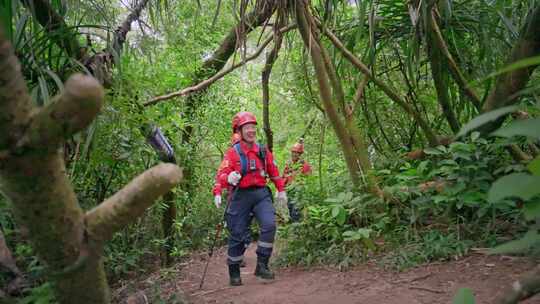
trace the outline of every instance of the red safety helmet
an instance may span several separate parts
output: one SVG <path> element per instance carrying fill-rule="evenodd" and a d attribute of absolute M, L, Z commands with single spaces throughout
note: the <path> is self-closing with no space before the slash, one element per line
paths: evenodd
<path fill-rule="evenodd" d="M 246 124 L 250 123 L 257 124 L 256 118 L 255 115 L 250 112 L 249 112 L 241 111 L 243 112 L 239 112 L 233 117 L 232 124 L 233 132 L 235 132 L 241 127 Z"/>
<path fill-rule="evenodd" d="M 236 143 L 240 142 L 241 138 L 241 135 L 240 134 L 235 132 L 231 137 L 231 141 L 230 142 L 231 146 L 236 144 Z"/>
<path fill-rule="evenodd" d="M 291 152 L 295 152 L 300 154 L 304 153 L 304 147 L 303 143 L 299 142 L 297 143 L 296 143 L 292 146 L 291 151 Z"/>

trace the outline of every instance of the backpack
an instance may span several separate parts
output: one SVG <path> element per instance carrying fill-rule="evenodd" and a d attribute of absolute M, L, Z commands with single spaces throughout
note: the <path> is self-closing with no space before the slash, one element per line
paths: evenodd
<path fill-rule="evenodd" d="M 246 155 L 243 151 L 240 146 L 240 142 L 233 145 L 233 147 L 239 156 L 241 165 L 241 173 L 242 177 L 246 175 L 247 172 L 248 174 L 248 160 Z M 266 171 L 267 167 L 266 158 L 266 149 L 265 145 L 264 145 L 257 143 L 259 150 L 258 156 L 260 160 L 261 160 L 263 164 L 263 169 L 264 175 L 266 178 L 267 174 Z M 250 168 L 249 172 L 255 171 L 254 170 Z"/>

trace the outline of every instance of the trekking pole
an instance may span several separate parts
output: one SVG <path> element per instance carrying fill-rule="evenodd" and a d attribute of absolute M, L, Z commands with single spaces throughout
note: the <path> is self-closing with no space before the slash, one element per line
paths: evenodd
<path fill-rule="evenodd" d="M 213 256 L 213 252 L 218 238 L 221 232 L 223 226 L 223 222 L 225 218 L 228 207 L 228 202 L 223 213 L 223 217 L 218 223 L 216 228 L 216 232 L 209 251 L 209 256 L 205 266 L 202 278 L 199 286 L 199 290 L 202 289 L 202 288 L 210 261 L 212 256 Z"/>

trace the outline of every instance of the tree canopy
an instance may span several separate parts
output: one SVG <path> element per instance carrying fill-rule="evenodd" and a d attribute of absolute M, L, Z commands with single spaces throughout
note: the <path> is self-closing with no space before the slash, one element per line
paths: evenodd
<path fill-rule="evenodd" d="M 110 303 L 109 285 L 145 264 L 148 255 L 161 260 L 162 265 L 173 263 L 209 245 L 214 225 L 222 219 L 211 202 L 216 169 L 230 144 L 232 115 L 240 111 L 252 111 L 258 118 L 258 139 L 272 150 L 280 170 L 284 167 L 294 143 L 304 141 L 304 159 L 312 165 L 314 174 L 300 178 L 293 190 L 303 214 L 301 224 L 281 223 L 278 237 L 285 245 L 279 257 L 281 265 L 298 265 L 358 263 L 373 252 L 383 252 L 384 261 L 400 269 L 436 259 L 464 255 L 472 247 L 494 247 L 501 252 L 537 252 L 540 237 L 531 221 L 538 218 L 539 109 L 540 9 L 539 1 L 468 1 L 320 0 L 116 1 L 1 0 L 0 11 L 0 228 L 22 272 L 0 261 L 10 276 L 0 276 L 2 283 L 25 272 L 33 292 L 17 288 L 7 297 L 32 298 L 41 285 L 62 304 L 77 298 L 80 303 Z M 402 243 L 411 243 L 421 254 L 399 251 Z M 509 304 L 526 297 L 508 292 Z M 444 250 L 436 251 L 441 239 L 447 240 Z M 498 239 L 510 236 L 513 242 L 504 244 Z M 529 297 L 539 284 L 530 283 Z M 405 263 L 395 257 L 400 254 L 408 256 Z"/>

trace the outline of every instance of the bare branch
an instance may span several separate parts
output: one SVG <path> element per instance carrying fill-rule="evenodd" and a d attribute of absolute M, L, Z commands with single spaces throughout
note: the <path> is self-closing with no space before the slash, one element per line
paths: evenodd
<path fill-rule="evenodd" d="M 99 205 L 86 213 L 85 218 L 87 226 L 87 230 L 91 239 L 98 241 L 105 241 L 109 239 L 113 233 L 123 228 L 135 218 L 141 215 L 148 207 L 152 205 L 157 198 L 166 193 L 182 180 L 182 170 L 177 166 L 172 164 L 164 163 L 156 166 L 146 171 L 137 177 L 122 189 Z"/>
<path fill-rule="evenodd" d="M 209 78 L 193 86 L 191 86 L 175 92 L 155 97 L 149 100 L 142 105 L 146 106 L 144 107 L 153 105 L 165 100 L 171 99 L 177 97 L 182 97 L 190 95 L 194 93 L 205 89 L 215 82 L 236 69 L 244 65 L 248 62 L 258 57 L 266 47 L 273 39 L 272 36 L 267 38 L 253 54 L 247 57 L 242 61 L 236 64 L 232 65 Z M 295 25 L 290 25 L 280 30 L 281 33 L 284 33 L 296 27 Z"/>
<path fill-rule="evenodd" d="M 248 14 L 243 18 L 243 22 L 239 22 L 235 27 L 231 29 L 218 48 L 208 60 L 206 60 L 196 76 L 193 82 L 199 82 L 203 79 L 207 78 L 223 68 L 230 57 L 236 49 L 237 45 L 238 37 L 237 33 L 242 32 L 244 28 L 246 30 L 242 33 L 245 35 L 249 34 L 252 30 L 265 22 L 274 12 L 276 0 L 258 0 L 253 11 Z"/>
<path fill-rule="evenodd" d="M 433 36 L 440 52 L 446 57 L 450 70 L 451 74 L 456 82 L 464 93 L 471 101 L 477 110 L 480 110 L 481 106 L 481 100 L 473 89 L 469 86 L 468 82 L 463 75 L 453 57 L 449 51 L 439 27 L 435 18 L 435 12 L 433 9 L 429 21 L 434 34 Z"/>
<path fill-rule="evenodd" d="M 274 63 L 278 56 L 281 47 L 282 41 L 282 35 L 279 30 L 275 35 L 275 39 L 274 46 L 271 52 L 267 55 L 265 65 L 261 74 L 262 95 L 263 113 L 263 129 L 266 135 L 267 142 L 267 146 L 270 151 L 273 151 L 273 133 L 270 125 L 270 121 L 269 116 L 270 116 L 269 109 L 270 96 L 269 83 L 270 76 Z M 281 23 L 283 19 L 280 19 L 280 23 Z"/>
<path fill-rule="evenodd" d="M 126 40 L 127 33 L 131 30 L 131 22 L 138 20 L 142 11 L 146 6 L 149 0 L 141 0 L 132 11 L 115 31 L 113 46 L 114 50 L 119 54 L 122 49 L 123 45 Z"/>
<path fill-rule="evenodd" d="M 319 20 L 315 19 L 319 27 L 324 31 L 325 35 L 329 38 L 336 48 L 338 48 L 349 61 L 360 70 L 363 74 L 383 91 L 386 95 L 400 106 L 418 122 L 425 134 L 430 145 L 437 145 L 438 141 L 433 131 L 429 126 L 429 125 L 420 115 L 417 111 L 398 95 L 394 91 L 394 90 L 378 79 L 374 77 L 374 76 L 365 64 L 347 49 L 345 47 L 341 41 L 327 28 L 322 26 Z"/>

